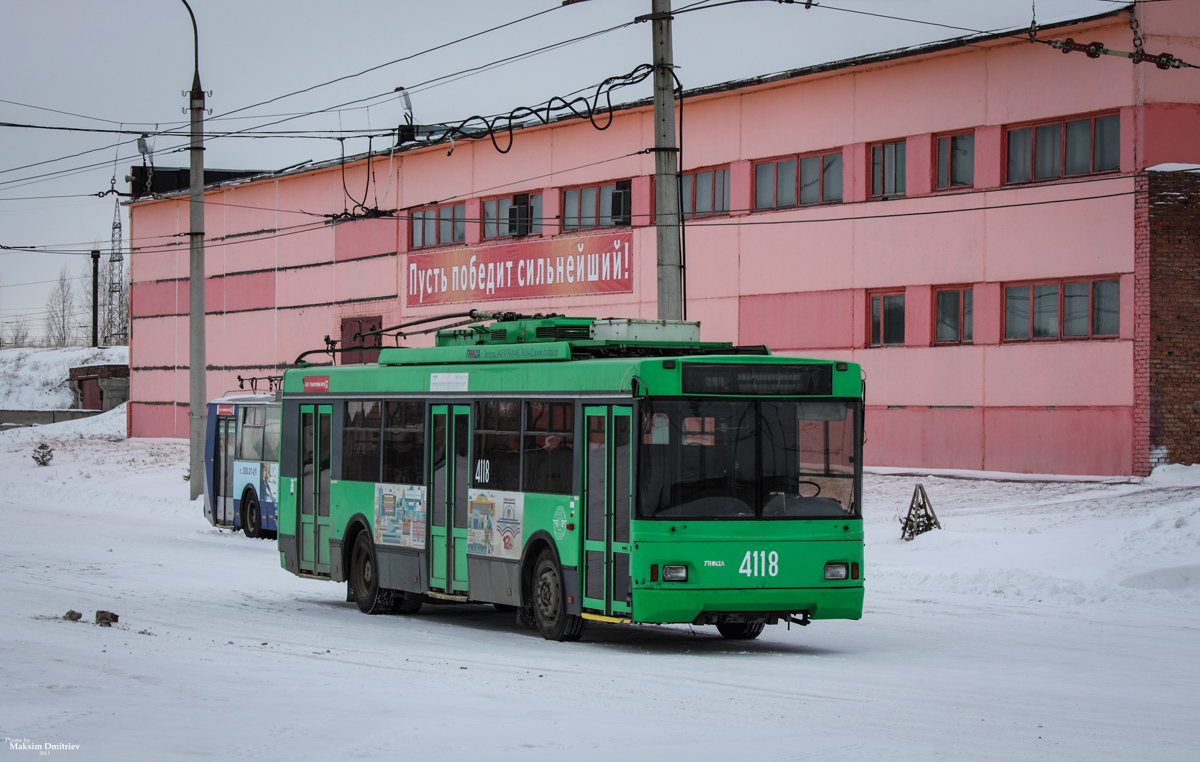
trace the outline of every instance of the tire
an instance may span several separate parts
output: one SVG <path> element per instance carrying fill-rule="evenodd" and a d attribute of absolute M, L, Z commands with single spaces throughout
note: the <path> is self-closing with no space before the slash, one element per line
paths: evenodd
<path fill-rule="evenodd" d="M 721 635 L 727 639 L 736 640 L 752 640 L 758 637 L 763 631 L 765 627 L 765 622 L 757 622 L 753 623 L 727 623 L 717 624 L 716 626 Z"/>
<path fill-rule="evenodd" d="M 423 603 L 421 597 L 398 591 L 392 593 L 392 603 L 390 613 L 398 615 L 415 615 L 421 610 Z"/>
<path fill-rule="evenodd" d="M 245 534 L 249 538 L 258 538 L 262 536 L 261 519 L 261 514 L 258 502 L 253 493 L 248 492 L 242 501 L 242 528 Z"/>
<path fill-rule="evenodd" d="M 358 534 L 353 547 L 351 567 L 351 583 L 354 588 L 354 598 L 359 609 L 364 613 L 373 615 L 387 613 L 393 608 L 393 591 L 379 586 L 378 571 L 373 544 L 369 534 L 364 531 Z"/>
<path fill-rule="evenodd" d="M 534 617 L 538 630 L 545 639 L 565 642 L 578 640 L 583 632 L 585 621 L 582 617 L 569 614 L 566 607 L 566 599 L 561 571 L 551 551 L 547 549 L 542 551 L 538 558 L 535 566 L 532 584 L 532 600 Z"/>

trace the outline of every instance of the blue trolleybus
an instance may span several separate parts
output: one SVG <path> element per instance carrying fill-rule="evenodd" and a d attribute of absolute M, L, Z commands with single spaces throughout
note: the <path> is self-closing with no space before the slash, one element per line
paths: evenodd
<path fill-rule="evenodd" d="M 249 537 L 275 538 L 277 530 L 278 470 L 280 442 L 280 403 L 277 395 L 258 393 L 223 397 L 209 402 L 205 455 L 204 513 L 207 520 L 215 526 L 241 529 Z"/>

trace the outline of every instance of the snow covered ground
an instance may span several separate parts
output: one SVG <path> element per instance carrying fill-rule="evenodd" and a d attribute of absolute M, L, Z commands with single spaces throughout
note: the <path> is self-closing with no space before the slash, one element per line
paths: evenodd
<path fill-rule="evenodd" d="M 67 759 L 414 759 L 975 760 L 1200 760 L 1200 467 L 1162 469 L 1141 483 L 983 481 L 949 477 L 870 475 L 866 483 L 867 609 L 861 622 L 817 622 L 808 628 L 774 626 L 754 643 L 725 642 L 709 627 L 591 626 L 579 644 L 550 643 L 487 606 L 431 607 L 415 617 L 366 617 L 344 601 L 344 585 L 299 579 L 281 570 L 273 543 L 213 529 L 187 497 L 184 441 L 123 439 L 124 409 L 90 419 L 0 434 L 0 736 L 79 747 L 51 751 Z M 904 543 L 897 522 L 917 482 L 923 482 L 945 528 Z M 55 449 L 50 465 L 37 468 L 29 454 L 44 439 Z M 90 623 L 97 608 L 120 614 L 111 630 Z M 40 755 L 5 743 L 0 757 L 19 760 Z M 86 614 L 80 623 L 60 618 L 70 608 Z"/>
<path fill-rule="evenodd" d="M 76 347 L 59 349 L 19 348 L 0 350 L 0 410 L 58 410 L 71 408 L 72 394 L 68 381 L 70 368 L 90 365 L 128 364 L 128 346 L 106 348 Z"/>

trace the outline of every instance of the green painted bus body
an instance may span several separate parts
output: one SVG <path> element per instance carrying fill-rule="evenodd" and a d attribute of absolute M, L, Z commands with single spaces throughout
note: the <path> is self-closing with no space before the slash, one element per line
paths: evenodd
<path fill-rule="evenodd" d="M 589 609 L 584 602 L 582 612 L 647 623 L 698 622 L 706 612 L 804 612 L 811 619 L 860 619 L 863 607 L 863 533 L 861 518 L 778 519 L 644 519 L 633 506 L 629 541 L 630 611 Z M 434 405 L 473 404 L 479 397 L 532 395 L 554 401 L 579 401 L 578 405 L 635 406 L 639 400 L 682 397 L 682 369 L 690 362 L 766 365 L 836 364 L 830 361 L 763 355 L 719 354 L 721 345 L 706 345 L 704 354 L 663 356 L 571 359 L 582 342 L 594 347 L 605 342 L 548 341 L 539 343 L 483 345 L 447 341 L 432 349 L 383 349 L 377 365 L 309 366 L 285 371 L 282 388 L 285 405 L 324 405 L 336 400 L 415 399 Z M 574 482 L 579 495 L 524 494 L 523 539 L 550 540 L 561 567 L 580 569 L 584 559 L 584 498 L 581 474 Z M 317 555 L 336 567 L 348 526 L 359 516 L 374 535 L 375 484 L 334 479 L 329 482 L 329 533 Z M 279 515 L 281 564 L 290 570 L 284 543 L 298 541 L 288 528 L 298 526 L 299 478 L 294 475 L 280 477 Z M 832 372 L 832 394 L 816 398 L 860 401 L 863 391 L 859 365 L 838 362 Z M 467 374 L 467 391 L 431 393 L 432 374 Z M 826 563 L 853 564 L 855 579 L 826 580 Z M 669 565 L 687 566 L 687 582 L 663 581 L 658 570 Z M 586 432 L 575 429 L 575 473 L 582 474 L 579 460 L 586 456 Z M 566 591 L 574 602 L 584 599 L 582 575 L 577 588 Z M 296 457 L 296 446 L 288 446 L 286 432 L 282 458 Z M 458 563 L 467 568 L 464 542 L 457 545 Z M 306 390 L 306 378 L 328 385 Z M 429 451 L 431 423 L 426 421 L 425 449 Z M 472 411 L 470 442 L 474 448 L 475 415 Z M 861 484 L 861 463 L 856 470 L 856 491 Z M 638 434 L 635 420 L 633 434 L 635 451 Z M 339 577 L 336 572 L 312 575 Z"/>

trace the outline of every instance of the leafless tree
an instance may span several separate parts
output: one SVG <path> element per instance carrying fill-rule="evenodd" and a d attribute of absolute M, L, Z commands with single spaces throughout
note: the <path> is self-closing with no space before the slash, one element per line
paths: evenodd
<path fill-rule="evenodd" d="M 44 320 L 46 346 L 63 347 L 73 343 L 76 332 L 76 301 L 72 279 L 69 274 L 68 269 L 64 264 L 60 272 L 58 280 L 47 299 L 46 306 L 46 316 Z"/>
<path fill-rule="evenodd" d="M 11 323 L 11 327 L 9 331 L 5 342 L 6 346 L 13 347 L 22 347 L 30 345 L 30 329 L 28 321 L 25 316 L 17 316 Z"/>

